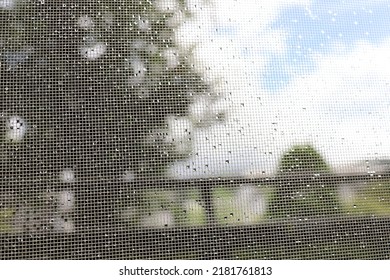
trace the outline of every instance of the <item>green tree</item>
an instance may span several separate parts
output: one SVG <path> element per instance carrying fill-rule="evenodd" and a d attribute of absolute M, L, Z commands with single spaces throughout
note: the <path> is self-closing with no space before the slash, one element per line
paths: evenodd
<path fill-rule="evenodd" d="M 210 88 L 187 62 L 186 56 L 176 52 L 174 39 L 175 22 L 172 18 L 178 10 L 185 11 L 185 1 L 177 1 L 175 10 L 156 8 L 153 1 L 145 0 L 62 1 L 16 0 L 9 5 L 0 8 L 0 60 L 0 108 L 5 124 L 2 128 L 2 135 L 8 135 L 1 143 L 1 156 L 0 169 L 3 173 L 1 187 L 22 205 L 31 204 L 43 205 L 46 199 L 41 192 L 48 194 L 62 188 L 72 189 L 76 192 L 80 223 L 85 226 L 92 224 L 98 227 L 112 226 L 117 214 L 116 205 L 120 204 L 122 198 L 133 194 L 127 185 L 122 187 L 116 183 L 126 174 L 135 181 L 143 181 L 163 176 L 170 164 L 185 157 L 168 138 L 168 117 L 181 117 L 189 114 L 189 107 L 196 96 L 210 96 Z M 59 173 L 69 179 L 59 180 Z"/>
<path fill-rule="evenodd" d="M 279 164 L 277 175 L 281 180 L 279 185 L 276 189 L 269 206 L 269 216 L 273 218 L 278 217 L 305 218 L 310 217 L 331 215 L 340 213 L 340 206 L 338 197 L 337 186 L 333 183 L 322 179 L 321 175 L 331 174 L 331 170 L 322 156 L 310 145 L 296 145 L 283 154 Z"/>

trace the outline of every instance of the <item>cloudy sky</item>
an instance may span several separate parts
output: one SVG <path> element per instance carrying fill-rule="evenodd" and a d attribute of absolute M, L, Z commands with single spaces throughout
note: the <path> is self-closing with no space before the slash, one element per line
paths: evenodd
<path fill-rule="evenodd" d="M 209 81 L 214 82 L 216 91 L 224 95 L 217 107 L 227 110 L 227 122 L 208 128 L 196 129 L 191 156 L 187 161 L 178 163 L 171 169 L 175 177 L 193 177 L 262 174 L 269 175 L 273 172 L 282 153 L 294 144 L 310 144 L 320 151 L 329 163 L 336 169 L 357 161 L 390 158 L 390 16 L 390 5 L 388 1 L 373 0 L 369 1 L 357 0 L 340 1 L 280 0 L 269 1 L 247 0 L 191 0 L 189 6 L 194 15 L 177 33 L 177 40 L 183 49 L 188 50 L 195 46 L 193 53 L 195 66 Z"/>

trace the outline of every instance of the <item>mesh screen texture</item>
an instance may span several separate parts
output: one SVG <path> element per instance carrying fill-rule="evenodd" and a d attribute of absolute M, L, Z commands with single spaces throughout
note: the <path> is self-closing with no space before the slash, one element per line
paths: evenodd
<path fill-rule="evenodd" d="M 269 6 L 256 1 L 150 0 L 55 1 L 51 0 L 1 0 L 0 5 L 0 259 L 388 259 L 390 250 L 390 212 L 389 79 L 386 69 L 390 56 L 388 6 L 378 2 L 336 4 L 277 1 Z"/>

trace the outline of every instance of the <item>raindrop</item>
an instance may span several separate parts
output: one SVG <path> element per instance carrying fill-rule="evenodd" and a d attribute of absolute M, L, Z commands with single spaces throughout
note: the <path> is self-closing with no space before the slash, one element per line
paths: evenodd
<path fill-rule="evenodd" d="M 18 116 L 13 116 L 8 120 L 7 125 L 7 138 L 13 141 L 19 142 L 20 141 L 24 138 L 27 128 L 26 122 L 20 117 Z"/>

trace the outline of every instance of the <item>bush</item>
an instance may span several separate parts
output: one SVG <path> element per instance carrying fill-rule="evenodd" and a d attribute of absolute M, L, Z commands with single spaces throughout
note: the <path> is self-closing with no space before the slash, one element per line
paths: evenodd
<path fill-rule="evenodd" d="M 281 180 L 281 182 L 277 187 L 271 199 L 268 211 L 270 218 L 282 217 L 299 218 L 303 219 L 310 217 L 331 215 L 340 213 L 340 208 L 337 190 L 337 186 L 333 183 L 322 179 L 320 174 L 329 174 L 331 169 L 321 155 L 310 145 L 296 145 L 287 151 L 282 157 L 280 161 L 277 176 L 281 178 L 289 178 L 292 180 Z"/>

